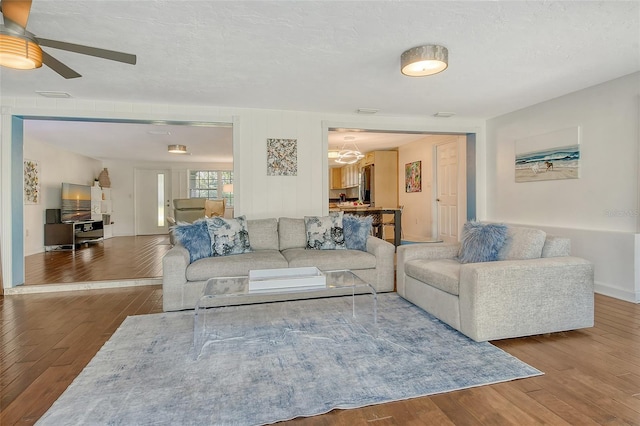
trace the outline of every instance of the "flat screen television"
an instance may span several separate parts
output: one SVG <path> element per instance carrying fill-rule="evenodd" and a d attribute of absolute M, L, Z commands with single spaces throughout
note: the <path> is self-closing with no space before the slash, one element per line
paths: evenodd
<path fill-rule="evenodd" d="M 62 222 L 66 222 L 91 221 L 91 187 L 87 185 L 83 185 L 68 183 L 62 183 L 62 199 L 61 218 Z"/>

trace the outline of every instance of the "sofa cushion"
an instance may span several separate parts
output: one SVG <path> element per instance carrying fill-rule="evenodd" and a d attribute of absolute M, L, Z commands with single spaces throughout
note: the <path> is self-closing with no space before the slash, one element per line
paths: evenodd
<path fill-rule="evenodd" d="M 207 223 L 204 219 L 200 219 L 192 223 L 179 223 L 171 228 L 175 239 L 178 243 L 184 246 L 188 250 L 190 257 L 190 262 L 193 262 L 202 258 L 212 256 L 211 240 L 208 230 Z"/>
<path fill-rule="evenodd" d="M 570 256 L 571 252 L 571 242 L 569 238 L 564 237 L 554 236 L 547 234 L 544 245 L 542 251 L 541 257 L 545 258 L 566 256 Z"/>
<path fill-rule="evenodd" d="M 373 216 L 358 216 L 347 214 L 343 216 L 343 229 L 346 249 L 366 251 L 366 245 L 367 239 L 371 232 Z"/>
<path fill-rule="evenodd" d="M 406 275 L 453 295 L 459 295 L 459 287 L 460 269 L 461 265 L 456 259 L 439 259 L 435 260 L 423 259 L 414 259 L 406 262 L 404 268 Z"/>
<path fill-rule="evenodd" d="M 214 277 L 237 276 L 247 276 L 250 269 L 262 269 L 285 268 L 289 265 L 286 260 L 278 250 L 260 250 L 242 254 L 225 256 L 223 257 L 212 257 L 201 259 L 189 265 L 186 271 L 186 276 L 188 281 L 204 281 Z"/>
<path fill-rule="evenodd" d="M 249 235 L 251 250 L 279 250 L 278 227 L 277 219 L 273 218 L 266 219 L 247 220 L 247 227 Z"/>
<path fill-rule="evenodd" d="M 251 251 L 250 240 L 244 215 L 234 219 L 227 219 L 220 217 L 215 217 L 207 219 L 208 228 L 212 244 L 212 248 L 213 256 L 222 256 L 246 253 Z"/>
<path fill-rule="evenodd" d="M 324 217 L 314 216 L 305 216 L 304 218 L 306 235 L 307 239 L 306 244 L 306 249 L 321 250 L 325 250 L 346 249 L 343 228 L 343 212 L 337 212 Z"/>
<path fill-rule="evenodd" d="M 469 263 L 493 261 L 497 261 L 499 251 L 504 244 L 507 232 L 507 227 L 503 224 L 485 223 L 470 221 L 464 224 L 461 239 L 461 244 L 458 258 L 461 263 Z"/>
<path fill-rule="evenodd" d="M 301 248 L 293 248 L 282 251 L 282 254 L 288 262 L 289 267 L 310 267 L 314 266 L 321 270 L 334 270 L 349 269 L 354 270 L 376 268 L 376 260 L 375 256 L 369 253 L 356 250 L 308 250 Z"/>
<path fill-rule="evenodd" d="M 520 260 L 540 258 L 547 234 L 544 231 L 537 229 L 522 227 L 509 226 L 507 232 L 507 238 L 503 246 L 498 253 L 498 260 Z"/>
<path fill-rule="evenodd" d="M 307 239 L 306 238 L 305 223 L 303 218 L 287 218 L 281 217 L 278 221 L 279 247 L 280 250 L 285 250 L 291 248 L 305 248 Z"/>

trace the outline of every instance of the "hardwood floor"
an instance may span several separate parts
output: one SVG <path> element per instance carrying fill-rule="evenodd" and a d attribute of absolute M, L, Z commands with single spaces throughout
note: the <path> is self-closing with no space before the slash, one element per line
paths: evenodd
<path fill-rule="evenodd" d="M 325 415 L 287 421 L 283 425 L 422 425 L 449 424 L 464 425 L 591 424 L 640 425 L 640 306 L 603 296 L 596 295 L 596 326 L 591 329 L 493 342 L 499 347 L 544 372 L 544 376 L 351 410 L 335 410 Z M 68 386 L 127 316 L 161 312 L 162 291 L 159 285 L 127 288 L 10 296 L 0 297 L 0 425 L 34 424 Z"/>
<path fill-rule="evenodd" d="M 170 249 L 169 238 L 167 234 L 159 235 L 114 237 L 99 243 L 90 244 L 74 251 L 70 250 L 58 250 L 35 254 L 25 257 L 25 285 L 55 284 L 94 281 L 121 280 L 162 277 L 162 257 Z"/>

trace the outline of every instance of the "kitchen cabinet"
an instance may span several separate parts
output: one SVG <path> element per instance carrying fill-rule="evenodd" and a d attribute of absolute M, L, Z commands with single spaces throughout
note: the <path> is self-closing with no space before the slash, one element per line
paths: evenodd
<path fill-rule="evenodd" d="M 342 177 L 341 168 L 330 168 L 330 189 L 342 189 Z"/>
<path fill-rule="evenodd" d="M 330 168 L 330 189 L 343 189 L 350 188 L 358 186 L 359 182 L 359 168 L 358 164 L 350 164 L 352 165 L 347 165 L 340 168 Z"/>
<path fill-rule="evenodd" d="M 375 151 L 370 153 L 375 169 L 373 188 L 375 192 L 375 206 L 393 208 L 397 207 L 398 203 L 398 166 L 397 151 Z"/>
<path fill-rule="evenodd" d="M 364 158 L 361 161 L 362 166 L 374 164 L 375 158 L 375 151 L 371 151 L 373 152 L 366 153 Z"/>
<path fill-rule="evenodd" d="M 342 167 L 341 172 L 342 184 L 342 188 L 349 188 L 353 187 L 358 186 L 358 168 L 357 164 L 353 164 Z"/>

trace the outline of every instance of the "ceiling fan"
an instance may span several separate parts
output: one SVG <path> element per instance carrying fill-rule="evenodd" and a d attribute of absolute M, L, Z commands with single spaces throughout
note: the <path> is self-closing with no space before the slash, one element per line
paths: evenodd
<path fill-rule="evenodd" d="M 47 39 L 37 37 L 26 29 L 32 2 L 31 0 L 0 0 L 0 9 L 5 23 L 0 24 L 0 65 L 18 69 L 28 69 L 39 68 L 43 63 L 66 79 L 81 77 L 80 74 L 42 50 L 40 46 L 48 47 L 135 65 L 136 61 L 136 55 L 82 45 Z"/>

